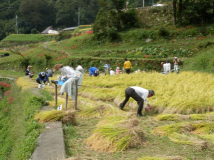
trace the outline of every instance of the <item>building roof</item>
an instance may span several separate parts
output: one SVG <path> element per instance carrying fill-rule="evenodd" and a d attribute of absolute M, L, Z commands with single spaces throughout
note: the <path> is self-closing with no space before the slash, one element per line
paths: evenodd
<path fill-rule="evenodd" d="M 62 29 L 62 31 L 73 30 L 74 30 L 78 27 L 70 27 Z"/>
<path fill-rule="evenodd" d="M 48 31 L 53 27 L 51 26 L 47 27 L 43 32 L 40 33 L 43 34 L 48 34 Z"/>

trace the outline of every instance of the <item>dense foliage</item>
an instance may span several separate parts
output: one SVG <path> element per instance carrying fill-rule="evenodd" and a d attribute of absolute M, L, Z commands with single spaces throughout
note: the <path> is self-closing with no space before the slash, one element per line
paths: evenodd
<path fill-rule="evenodd" d="M 29 91 L 21 92 L 20 87 L 18 87 L 13 84 L 10 89 L 10 91 L 5 92 L 5 96 L 0 102 L 0 143 L 1 141 L 0 148 L 0 159 L 16 159 L 18 160 L 29 159 L 36 146 L 37 140 L 41 130 L 41 125 L 33 119 L 34 115 L 35 115 L 35 111 L 41 109 L 44 102 L 44 99 L 37 97 L 31 95 Z"/>

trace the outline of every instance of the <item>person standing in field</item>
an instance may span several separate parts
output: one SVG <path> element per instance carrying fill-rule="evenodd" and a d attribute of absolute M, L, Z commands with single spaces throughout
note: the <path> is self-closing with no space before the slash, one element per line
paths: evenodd
<path fill-rule="evenodd" d="M 178 66 L 179 60 L 176 56 L 173 61 L 174 65 L 174 72 L 175 70 L 178 74 Z"/>
<path fill-rule="evenodd" d="M 163 64 L 164 72 L 166 74 L 168 74 L 169 71 L 170 73 L 171 69 L 171 64 L 169 63 L 169 59 L 168 61 L 167 59 L 165 64 Z"/>
<path fill-rule="evenodd" d="M 126 73 L 129 74 L 132 66 L 130 62 L 130 61 L 127 60 L 127 58 L 125 58 L 124 67 Z"/>
<path fill-rule="evenodd" d="M 155 94 L 153 90 L 149 90 L 136 86 L 132 86 L 127 88 L 126 87 L 125 94 L 125 99 L 120 105 L 119 107 L 122 111 L 124 107 L 128 101 L 131 96 L 136 102 L 137 102 L 139 107 L 137 113 L 138 116 L 143 117 L 144 115 L 142 114 L 142 110 L 144 107 L 146 111 L 150 111 L 148 110 L 154 108 L 148 103 L 147 98 L 154 96 Z M 148 107 L 144 106 L 144 101 L 146 102 L 147 106 Z"/>
<path fill-rule="evenodd" d="M 104 66 L 103 65 L 104 69 L 105 75 L 110 74 L 110 65 L 108 60 Z"/>

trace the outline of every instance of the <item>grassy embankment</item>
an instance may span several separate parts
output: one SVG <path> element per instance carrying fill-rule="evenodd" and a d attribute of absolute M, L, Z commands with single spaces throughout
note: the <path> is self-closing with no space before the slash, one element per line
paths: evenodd
<path fill-rule="evenodd" d="M 37 97 L 29 90 L 21 90 L 20 87 L 16 86 L 14 81 L 10 86 L 9 91 L 5 93 L 4 97 L 1 101 L 0 106 L 1 110 L 0 115 L 0 126 L 1 130 L 0 139 L 1 143 L 0 148 L 0 159 L 9 159 L 13 160 L 16 159 L 18 160 L 29 159 L 36 147 L 37 139 L 40 134 L 42 128 L 42 124 L 40 124 L 36 121 L 33 118 L 37 111 L 40 110 L 44 102 L 44 99 Z M 16 78 L 21 75 L 19 73 L 11 75 L 11 71 L 9 74 L 0 72 L 0 76 L 12 77 Z"/>
<path fill-rule="evenodd" d="M 25 60 L 21 57 L 17 55 L 13 55 L 9 57 L 0 58 L 1 68 L 5 68 L 9 61 L 11 69 L 21 68 L 23 64 L 29 64 L 33 65 L 35 71 L 41 70 L 47 67 L 52 68 L 57 63 L 62 63 L 76 67 L 77 61 L 81 60 L 84 68 L 88 68 L 91 66 L 95 66 L 102 70 L 102 67 L 106 60 L 110 60 L 113 69 L 118 66 L 121 67 L 123 60 L 127 56 L 133 63 L 133 70 L 139 69 L 144 70 L 155 70 L 160 71 L 161 67 L 159 62 L 169 59 L 171 62 L 174 56 L 176 56 L 183 62 L 201 53 L 205 53 L 206 60 L 210 64 L 202 66 L 206 69 L 207 66 L 212 65 L 211 60 L 213 59 L 212 55 L 206 57 L 206 52 L 211 53 L 214 39 L 211 32 L 211 28 L 207 27 L 195 26 L 191 26 L 175 28 L 171 26 L 166 26 L 165 30 L 168 32 L 169 36 L 164 36 L 160 34 L 160 27 L 135 29 L 126 32 L 120 33 L 121 37 L 121 41 L 112 43 L 113 42 L 95 41 L 92 34 L 85 34 L 58 42 L 54 42 L 47 44 L 41 44 L 20 49 L 21 52 L 27 60 Z M 207 29 L 208 31 L 203 34 L 199 34 L 202 29 Z M 151 42 L 145 42 L 147 38 L 151 38 Z M 25 61 L 20 64 L 13 61 Z M 199 57 L 200 61 L 204 62 L 204 58 Z M 41 47 L 44 45 L 48 47 L 48 48 Z M 195 65 L 201 64 L 200 62 Z"/>

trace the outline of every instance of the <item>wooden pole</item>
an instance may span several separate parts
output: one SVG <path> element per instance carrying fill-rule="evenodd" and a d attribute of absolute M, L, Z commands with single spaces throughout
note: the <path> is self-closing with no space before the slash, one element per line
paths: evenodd
<path fill-rule="evenodd" d="M 57 108 L 57 84 L 55 84 L 55 105 Z"/>
<path fill-rule="evenodd" d="M 67 111 L 68 98 L 68 93 L 66 91 L 66 97 L 65 110 Z"/>
<path fill-rule="evenodd" d="M 78 91 L 78 80 L 76 80 L 76 91 L 75 104 L 74 110 L 77 110 L 77 103 Z"/>

